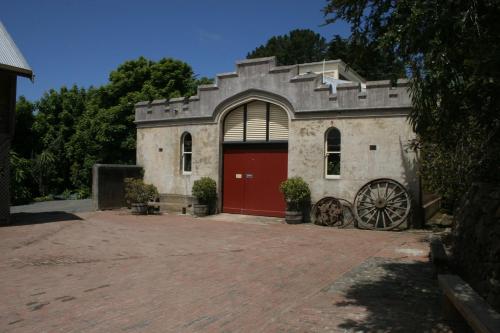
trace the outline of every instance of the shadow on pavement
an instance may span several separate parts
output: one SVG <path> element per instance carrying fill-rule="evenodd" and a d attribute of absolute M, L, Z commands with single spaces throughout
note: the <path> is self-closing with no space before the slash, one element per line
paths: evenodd
<path fill-rule="evenodd" d="M 366 309 L 366 315 L 360 316 L 358 320 L 346 319 L 338 326 L 348 332 L 470 332 L 466 324 L 448 321 L 443 318 L 442 313 L 440 291 L 434 278 L 431 264 L 424 262 L 418 262 L 414 261 L 406 262 L 382 258 L 370 258 L 329 287 L 328 292 L 338 293 L 342 295 L 344 300 L 335 304 L 338 307 L 352 307 L 353 313 L 360 307 Z"/>
<path fill-rule="evenodd" d="M 24 225 L 39 224 L 56 222 L 78 220 L 83 220 L 78 216 L 70 213 L 59 211 L 55 211 L 51 212 L 46 212 L 24 213 L 17 213 L 11 214 L 11 223 L 1 227 L 17 226 Z"/>

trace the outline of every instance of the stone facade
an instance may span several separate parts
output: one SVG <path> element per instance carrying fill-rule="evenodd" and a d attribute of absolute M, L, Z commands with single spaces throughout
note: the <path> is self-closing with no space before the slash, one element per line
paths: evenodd
<path fill-rule="evenodd" d="M 352 201 L 358 189 L 367 182 L 375 178 L 387 177 L 399 181 L 409 189 L 413 198 L 418 202 L 419 186 L 415 168 L 415 155 L 405 150 L 405 144 L 415 136 L 407 121 L 407 115 L 411 107 L 407 80 L 398 80 L 395 87 L 388 81 L 346 83 L 337 85 L 334 89 L 323 82 L 321 74 L 304 71 L 304 65 L 276 67 L 274 57 L 236 62 L 236 72 L 218 74 L 214 84 L 199 86 L 197 96 L 136 103 L 137 145 L 137 164 L 145 168 L 145 181 L 155 184 L 161 193 L 190 196 L 193 181 L 204 176 L 210 176 L 217 181 L 221 195 L 223 122 L 226 114 L 238 106 L 251 101 L 258 100 L 278 105 L 287 112 L 289 120 L 288 161 L 288 176 L 301 176 L 310 184 L 313 202 L 327 195 L 334 195 Z M 324 163 L 325 149 L 325 132 L 332 127 L 339 128 L 342 137 L 341 160 L 341 175 L 339 179 L 326 179 Z M 190 175 L 181 175 L 181 137 L 184 132 L 191 133 L 193 140 L 193 169 Z M 341 66 L 333 71 L 341 78 L 349 76 Z M 319 64 L 306 64 L 313 69 Z"/>

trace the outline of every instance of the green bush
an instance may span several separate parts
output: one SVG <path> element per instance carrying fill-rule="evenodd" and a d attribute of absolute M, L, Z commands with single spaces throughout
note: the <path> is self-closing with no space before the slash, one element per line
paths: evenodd
<path fill-rule="evenodd" d="M 142 179 L 132 178 L 125 178 L 125 196 L 126 202 L 130 204 L 135 203 L 141 203 L 145 204 L 149 201 L 154 201 L 159 195 L 157 188 L 151 184 L 145 184 Z"/>
<path fill-rule="evenodd" d="M 294 210 L 298 211 L 303 209 L 306 204 L 310 202 L 310 190 L 308 184 L 300 177 L 293 177 L 283 181 L 280 185 L 280 190 L 284 195 L 285 199 L 287 203 L 287 209 L 292 211 Z"/>
<path fill-rule="evenodd" d="M 215 201 L 217 197 L 217 193 L 216 184 L 215 180 L 214 180 L 209 177 L 202 177 L 201 179 L 194 181 L 192 189 L 192 195 L 197 198 L 198 202 L 201 204 L 211 205 Z"/>

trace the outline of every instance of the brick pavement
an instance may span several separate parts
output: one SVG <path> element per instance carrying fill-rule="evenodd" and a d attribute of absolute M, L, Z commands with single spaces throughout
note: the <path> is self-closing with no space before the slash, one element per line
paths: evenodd
<path fill-rule="evenodd" d="M 439 316 L 438 292 L 427 261 L 428 247 L 425 233 L 343 230 L 307 225 L 288 225 L 281 223 L 234 223 L 226 217 L 222 220 L 170 215 L 136 217 L 121 211 L 108 211 L 65 216 L 57 222 L 20 225 L 0 228 L 0 332 L 322 332 L 445 332 L 449 329 Z M 50 222 L 46 216 L 38 222 Z"/>

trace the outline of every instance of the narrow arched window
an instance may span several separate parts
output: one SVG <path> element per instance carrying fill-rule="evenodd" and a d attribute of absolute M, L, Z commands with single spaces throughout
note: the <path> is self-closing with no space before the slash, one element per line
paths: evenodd
<path fill-rule="evenodd" d="M 184 133 L 182 137 L 181 144 L 181 161 L 182 174 L 191 174 L 192 166 L 192 138 L 190 133 Z"/>
<path fill-rule="evenodd" d="M 326 132 L 325 153 L 325 174 L 326 178 L 340 178 L 341 162 L 341 138 L 340 131 L 336 128 L 331 128 Z"/>

